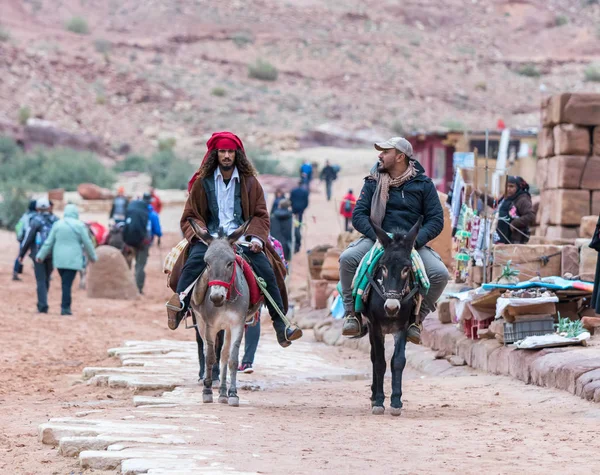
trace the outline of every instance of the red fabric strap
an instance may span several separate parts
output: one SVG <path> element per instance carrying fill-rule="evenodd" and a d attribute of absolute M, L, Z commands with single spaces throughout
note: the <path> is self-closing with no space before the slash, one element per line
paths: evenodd
<path fill-rule="evenodd" d="M 218 285 L 227 288 L 226 300 L 229 300 L 231 295 L 231 289 L 234 289 L 238 295 L 242 295 L 235 287 L 235 281 L 237 265 L 237 262 L 234 261 L 232 276 L 230 282 L 227 282 L 215 280 L 208 282 L 208 287 L 210 287 Z"/>

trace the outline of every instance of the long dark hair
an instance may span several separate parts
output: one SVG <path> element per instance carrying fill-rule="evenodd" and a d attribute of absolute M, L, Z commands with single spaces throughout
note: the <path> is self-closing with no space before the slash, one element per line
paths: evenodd
<path fill-rule="evenodd" d="M 238 169 L 240 175 L 247 176 L 257 176 L 258 172 L 246 156 L 243 150 L 238 148 L 235 152 L 235 165 Z M 199 169 L 199 178 L 202 179 L 212 175 L 218 166 L 218 150 L 215 149 L 210 152 L 206 161 Z"/>

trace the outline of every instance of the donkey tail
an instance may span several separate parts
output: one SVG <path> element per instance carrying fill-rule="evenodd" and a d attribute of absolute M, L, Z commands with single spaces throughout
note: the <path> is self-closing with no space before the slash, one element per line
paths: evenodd
<path fill-rule="evenodd" d="M 363 324 L 361 327 L 361 331 L 359 335 L 351 337 L 349 338 L 352 339 L 359 339 L 365 337 L 368 333 L 368 326 Z"/>

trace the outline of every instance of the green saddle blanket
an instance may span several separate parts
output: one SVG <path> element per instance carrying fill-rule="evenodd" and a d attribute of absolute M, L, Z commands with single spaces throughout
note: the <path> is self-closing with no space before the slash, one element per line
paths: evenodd
<path fill-rule="evenodd" d="M 352 286 L 352 293 L 355 304 L 355 313 L 361 313 L 364 309 L 364 305 L 363 296 L 369 283 L 368 275 L 372 275 L 384 251 L 383 246 L 377 241 L 370 250 L 363 258 L 360 263 L 355 274 Z M 423 262 L 418 252 L 413 249 L 411 253 L 412 269 L 415 278 L 422 290 L 423 295 L 427 293 L 430 287 L 430 283 L 425 270 Z M 338 290 L 341 295 L 341 284 L 338 284 Z"/>

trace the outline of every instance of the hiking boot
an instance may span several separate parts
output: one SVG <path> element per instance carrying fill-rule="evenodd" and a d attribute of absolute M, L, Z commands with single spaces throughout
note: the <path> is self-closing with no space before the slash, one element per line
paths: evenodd
<path fill-rule="evenodd" d="M 17 273 L 13 273 L 12 280 L 15 281 L 22 281 L 22 280 L 18 275 Z"/>
<path fill-rule="evenodd" d="M 296 340 L 302 337 L 303 333 L 301 329 L 295 325 L 285 326 L 284 321 L 278 320 L 272 323 L 275 329 L 278 343 L 284 348 L 290 346 L 292 341 Z"/>
<path fill-rule="evenodd" d="M 239 366 L 238 371 L 246 374 L 250 374 L 254 371 L 251 363 L 243 363 Z"/>
<path fill-rule="evenodd" d="M 342 332 L 343 336 L 353 337 L 361 335 L 362 326 L 362 322 L 361 321 L 354 312 L 347 312 L 344 318 L 344 322 Z"/>
<path fill-rule="evenodd" d="M 61 311 L 61 315 L 72 315 L 70 308 L 62 308 Z"/>
<path fill-rule="evenodd" d="M 412 323 L 409 327 L 407 331 L 407 341 L 408 341 L 414 344 L 419 345 L 421 344 L 421 326 L 416 324 L 417 323 Z"/>
<path fill-rule="evenodd" d="M 167 302 L 166 304 L 168 316 L 168 327 L 172 330 L 176 330 L 184 316 L 184 309 L 179 297 L 179 294 L 175 293 Z"/>

